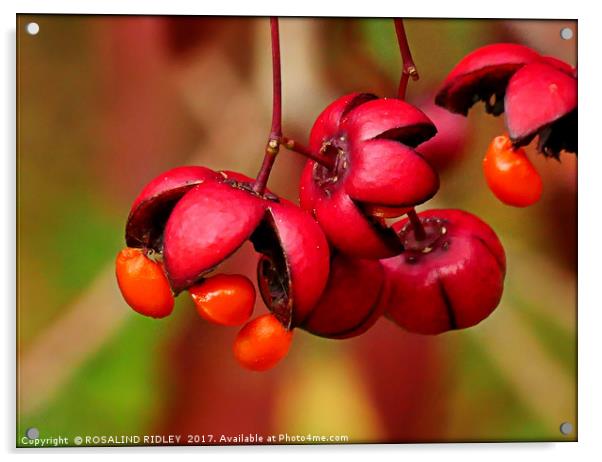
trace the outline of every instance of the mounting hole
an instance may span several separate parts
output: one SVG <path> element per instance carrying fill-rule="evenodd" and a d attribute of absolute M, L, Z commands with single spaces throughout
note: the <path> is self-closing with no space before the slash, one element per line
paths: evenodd
<path fill-rule="evenodd" d="M 563 28 L 562 28 L 560 32 L 560 35 L 563 40 L 569 40 L 573 38 L 573 31 L 571 28 L 567 27 Z"/>
<path fill-rule="evenodd" d="M 39 430 L 37 428 L 33 427 L 29 428 L 28 428 L 25 433 L 27 438 L 31 440 L 35 440 L 39 438 L 40 434 Z"/>
<path fill-rule="evenodd" d="M 571 423 L 567 422 L 563 422 L 560 426 L 560 432 L 564 435 L 568 435 L 572 433 L 573 431 L 573 426 Z"/>
<path fill-rule="evenodd" d="M 26 31 L 28 34 L 33 36 L 38 34 L 40 29 L 39 24 L 35 22 L 31 22 L 26 25 Z"/>

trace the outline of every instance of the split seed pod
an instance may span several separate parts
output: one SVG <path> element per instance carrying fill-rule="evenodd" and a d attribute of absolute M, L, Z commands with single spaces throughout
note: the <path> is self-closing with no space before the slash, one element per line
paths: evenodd
<path fill-rule="evenodd" d="M 373 95 L 356 93 L 340 98 L 327 107 L 315 121 L 310 138 L 310 150 L 317 156 L 324 158 L 330 168 L 312 160 L 308 161 L 302 174 L 300 196 L 301 206 L 314 214 L 332 245 L 350 256 L 365 258 L 380 258 L 397 254 L 402 250 L 393 232 L 369 211 L 381 208 L 389 210 L 411 207 L 430 199 L 438 190 L 439 182 L 437 173 L 430 165 L 414 148 L 434 135 L 437 131 L 429 118 L 417 108 L 401 100 L 380 98 Z"/>

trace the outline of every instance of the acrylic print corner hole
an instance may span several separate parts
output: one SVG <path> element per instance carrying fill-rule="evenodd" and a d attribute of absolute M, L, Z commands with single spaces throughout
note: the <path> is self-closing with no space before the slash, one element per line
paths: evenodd
<path fill-rule="evenodd" d="M 36 22 L 30 22 L 26 24 L 25 29 L 27 33 L 28 34 L 32 36 L 38 35 L 40 31 L 40 27 L 38 23 Z"/>
<path fill-rule="evenodd" d="M 571 40 L 573 37 L 573 30 L 569 27 L 565 27 L 560 30 L 560 35 L 563 40 Z"/>

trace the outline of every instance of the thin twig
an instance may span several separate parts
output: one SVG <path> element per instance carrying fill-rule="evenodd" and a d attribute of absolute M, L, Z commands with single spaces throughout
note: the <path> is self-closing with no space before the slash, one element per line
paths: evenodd
<path fill-rule="evenodd" d="M 278 17 L 271 17 L 270 22 L 272 53 L 273 94 L 272 121 L 268 142 L 266 146 L 264 158 L 253 189 L 259 194 L 263 194 L 266 188 L 269 177 L 276 157 L 278 153 L 282 135 L 282 109 L 281 86 L 281 64 Z"/>
<path fill-rule="evenodd" d="M 419 75 L 415 64 L 412 57 L 402 18 L 396 18 L 394 21 L 395 27 L 402 63 L 402 70 L 398 92 L 398 98 L 405 99 L 408 82 L 410 75 L 414 81 L 419 80 Z"/>
<path fill-rule="evenodd" d="M 282 145 L 287 149 L 302 155 L 307 158 L 312 160 L 319 164 L 331 169 L 334 167 L 334 160 L 330 158 L 319 156 L 315 154 L 307 147 L 292 139 L 283 136 L 281 139 Z"/>
<path fill-rule="evenodd" d="M 419 80 L 419 75 L 415 64 L 412 57 L 404 25 L 403 20 L 395 17 L 394 22 L 402 63 L 402 71 L 398 91 L 398 98 L 404 100 L 410 75 L 414 81 Z M 417 242 L 426 238 L 426 232 L 416 212 L 415 207 L 406 213 L 414 231 Z"/>

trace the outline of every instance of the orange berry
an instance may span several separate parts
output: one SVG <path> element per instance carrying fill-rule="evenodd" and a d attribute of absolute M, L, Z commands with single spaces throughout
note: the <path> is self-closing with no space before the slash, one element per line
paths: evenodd
<path fill-rule="evenodd" d="M 244 368 L 255 371 L 264 371 L 273 367 L 287 355 L 292 341 L 292 331 L 286 329 L 274 315 L 270 314 L 265 314 L 251 321 L 244 326 L 238 334 L 233 345 L 234 355 L 236 359 Z"/>
<path fill-rule="evenodd" d="M 490 189 L 499 200 L 506 204 L 518 207 L 524 207 L 534 204 L 540 199 L 542 192 L 542 182 L 541 177 L 528 158 L 524 149 L 520 148 L 514 148 L 508 136 L 504 135 L 493 138 L 483 161 L 483 169 L 486 180 Z"/>
<path fill-rule="evenodd" d="M 239 325 L 247 321 L 253 312 L 256 295 L 255 289 L 251 281 L 243 275 L 233 275 L 219 274 L 204 280 L 199 284 L 188 288 L 200 316 L 209 321 L 219 324 L 229 326 Z"/>
<path fill-rule="evenodd" d="M 167 316 L 172 312 L 174 305 L 174 298 L 169 283 L 161 265 L 147 257 L 142 249 L 126 247 L 119 252 L 116 261 L 116 274 L 119 287 L 124 298 L 128 305 L 141 314 L 155 318 L 161 318 Z"/>

